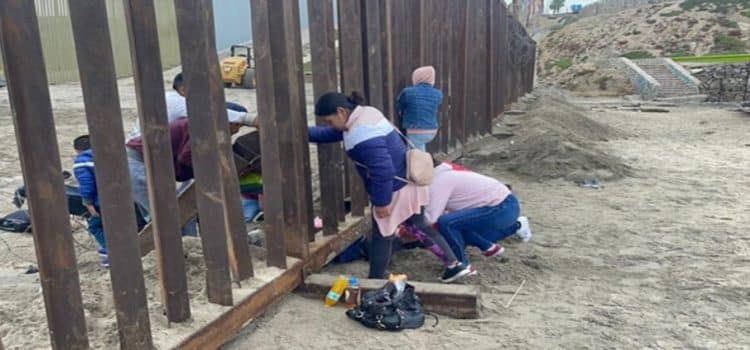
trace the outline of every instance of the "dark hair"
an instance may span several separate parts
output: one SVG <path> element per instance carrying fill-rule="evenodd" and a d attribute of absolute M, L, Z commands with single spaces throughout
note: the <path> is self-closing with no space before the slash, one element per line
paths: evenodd
<path fill-rule="evenodd" d="M 183 86 L 184 84 L 183 80 L 183 76 L 181 72 L 174 77 L 172 86 L 175 91 L 179 91 L 179 88 Z"/>
<path fill-rule="evenodd" d="M 337 108 L 343 108 L 351 110 L 355 109 L 358 106 L 364 104 L 364 99 L 358 92 L 354 91 L 349 96 L 345 96 L 344 94 L 336 92 L 330 92 L 323 95 L 318 99 L 315 105 L 315 115 L 319 117 L 327 116 L 336 113 Z"/>
<path fill-rule="evenodd" d="M 74 149 L 77 151 L 85 151 L 91 148 L 90 142 L 89 135 L 83 135 L 74 139 L 73 144 Z"/>
<path fill-rule="evenodd" d="M 440 160 L 439 160 L 433 155 L 431 153 L 433 163 L 433 167 L 436 167 L 442 164 L 444 162 Z"/>

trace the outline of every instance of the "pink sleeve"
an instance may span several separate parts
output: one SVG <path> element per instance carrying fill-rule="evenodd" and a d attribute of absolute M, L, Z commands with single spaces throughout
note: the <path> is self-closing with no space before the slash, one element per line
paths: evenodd
<path fill-rule="evenodd" d="M 444 181 L 434 181 L 430 186 L 430 194 L 429 203 L 425 209 L 425 218 L 429 224 L 434 224 L 444 212 L 451 194 L 453 187 Z"/>

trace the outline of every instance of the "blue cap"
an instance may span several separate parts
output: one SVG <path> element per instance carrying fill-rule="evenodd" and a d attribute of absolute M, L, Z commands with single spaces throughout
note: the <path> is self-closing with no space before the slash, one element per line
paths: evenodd
<path fill-rule="evenodd" d="M 358 286 L 359 284 L 359 280 L 355 277 L 351 277 L 349 280 L 349 285 L 352 286 Z"/>

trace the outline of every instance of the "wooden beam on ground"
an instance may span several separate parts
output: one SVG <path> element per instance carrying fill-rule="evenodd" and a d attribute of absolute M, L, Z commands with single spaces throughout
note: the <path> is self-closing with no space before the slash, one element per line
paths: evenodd
<path fill-rule="evenodd" d="M 23 178 L 26 185 L 35 245 L 52 349 L 87 349 L 89 345 L 69 216 L 63 181 L 61 164 L 38 24 L 33 1 L 21 0 L 0 0 L 0 39 L 11 107 Z"/>
<path fill-rule="evenodd" d="M 325 93 L 337 90 L 336 54 L 333 9 L 333 0 L 320 0 L 318 1 L 308 1 L 308 15 L 313 20 L 309 23 L 314 99 L 316 100 Z M 323 231 L 325 235 L 335 235 L 338 231 L 338 213 L 344 209 L 343 182 L 343 153 L 340 143 L 317 144 L 318 154 L 318 167 L 320 175 L 320 187 L 321 208 L 323 223 Z M 326 124 L 316 117 L 316 124 L 321 126 Z"/>
<path fill-rule="evenodd" d="M 409 281 L 415 288 L 416 294 L 420 297 L 426 311 L 461 319 L 475 319 L 480 317 L 481 307 L 479 286 L 454 284 L 430 283 Z M 305 295 L 322 300 L 330 289 L 337 276 L 325 274 L 311 274 L 297 290 Z M 370 279 L 359 279 L 362 291 L 366 292 L 379 289 L 386 284 L 388 280 Z"/>
<path fill-rule="evenodd" d="M 183 227 L 193 220 L 198 214 L 195 191 L 195 183 L 191 183 L 177 198 L 179 210 L 179 227 Z M 145 256 L 154 249 L 154 226 L 152 222 L 145 225 L 139 234 L 139 241 L 141 256 Z"/>
<path fill-rule="evenodd" d="M 173 322 L 181 322 L 190 318 L 190 311 L 181 234 L 178 213 L 183 208 L 178 208 L 175 185 L 175 175 L 166 108 L 162 66 L 159 48 L 155 10 L 153 0 L 128 0 L 123 3 L 128 32 L 140 127 L 144 148 L 143 156 L 148 184 L 151 223 L 146 227 L 151 227 L 151 231 L 145 231 L 140 234 L 140 244 L 141 254 L 145 255 L 156 245 L 156 257 L 159 273 L 162 302 L 166 310 L 167 319 Z M 143 243 L 144 240 L 151 243 L 147 248 Z"/>
<path fill-rule="evenodd" d="M 370 216 L 368 212 L 366 217 L 357 220 L 344 227 L 336 236 L 328 236 L 317 239 L 315 243 L 311 243 L 311 253 L 306 261 L 304 270 L 306 274 L 317 272 L 351 244 L 353 242 L 370 230 L 371 224 Z"/>
<path fill-rule="evenodd" d="M 362 27 L 362 9 L 359 0 L 338 0 L 338 9 L 341 74 L 341 91 L 347 95 L 355 91 L 361 94 L 365 93 Z M 355 216 L 363 216 L 365 208 L 368 204 L 368 195 L 353 163 L 349 161 L 349 168 L 351 199 L 351 213 Z"/>
<path fill-rule="evenodd" d="M 357 234 L 348 234 L 367 221 L 363 218 L 358 218 L 347 227 L 340 235 L 321 237 L 316 240 L 315 244 L 325 240 L 325 243 L 318 245 L 316 249 L 312 250 L 306 260 L 296 262 L 281 275 L 241 301 L 236 305 L 208 324 L 192 334 L 178 345 L 178 349 L 189 350 L 216 349 L 232 339 L 241 328 L 247 325 L 247 322 L 256 318 L 272 305 L 280 300 L 302 284 L 307 271 L 310 273 L 319 271 L 330 259 L 320 259 L 324 256 L 332 258 L 361 236 L 361 232 Z"/>
<path fill-rule="evenodd" d="M 224 305 L 232 305 L 232 296 L 228 252 L 228 238 L 233 236 L 227 224 L 224 204 L 223 171 L 220 156 L 218 134 L 228 130 L 223 94 L 223 85 L 219 78 L 218 65 L 213 35 L 213 14 L 212 5 L 209 0 L 183 0 L 175 2 L 180 47 L 189 118 L 190 143 L 192 150 L 192 160 L 196 184 L 196 196 L 200 219 L 200 231 L 206 268 L 207 293 L 209 302 Z M 221 118 L 224 124 L 222 129 L 217 118 Z"/>
<path fill-rule="evenodd" d="M 153 347 L 144 280 L 138 241 L 134 239 L 138 232 L 130 183 L 122 180 L 128 178 L 129 173 L 125 151 L 122 116 L 117 86 L 114 58 L 108 26 L 106 3 L 102 0 L 69 0 L 69 7 L 83 96 L 96 169 L 95 174 L 108 254 L 110 261 L 110 275 L 121 349 L 141 349 Z"/>

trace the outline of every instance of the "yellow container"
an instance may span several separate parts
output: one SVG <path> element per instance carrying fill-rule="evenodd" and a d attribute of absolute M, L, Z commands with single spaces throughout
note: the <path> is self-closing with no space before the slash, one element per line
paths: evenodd
<path fill-rule="evenodd" d="M 325 304 L 328 306 L 335 306 L 339 301 L 343 295 L 345 291 L 348 286 L 348 279 L 344 276 L 339 276 L 334 282 L 325 299 Z"/>

